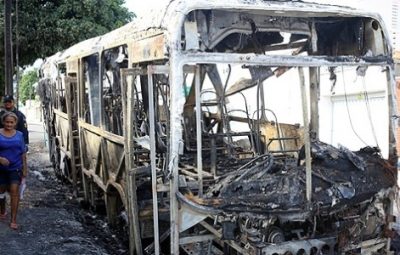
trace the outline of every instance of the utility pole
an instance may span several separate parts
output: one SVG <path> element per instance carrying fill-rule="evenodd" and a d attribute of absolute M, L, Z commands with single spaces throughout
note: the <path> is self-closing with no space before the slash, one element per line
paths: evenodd
<path fill-rule="evenodd" d="M 5 0 L 4 16 L 5 22 L 4 30 L 4 34 L 5 42 L 4 40 L 5 54 L 5 94 L 8 95 L 13 95 L 13 64 L 12 41 L 12 31 L 11 20 L 12 0 Z"/>
<path fill-rule="evenodd" d="M 18 109 L 19 101 L 19 83 L 20 79 L 19 60 L 19 11 L 18 0 L 16 0 L 15 5 L 15 56 L 16 76 L 16 95 L 15 100 L 17 109 Z"/>

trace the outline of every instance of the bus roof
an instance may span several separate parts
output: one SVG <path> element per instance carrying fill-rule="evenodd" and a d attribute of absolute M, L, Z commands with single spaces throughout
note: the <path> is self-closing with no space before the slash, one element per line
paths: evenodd
<path fill-rule="evenodd" d="M 274 16 L 313 17 L 366 17 L 376 19 L 381 25 L 387 35 L 387 31 L 379 14 L 363 11 L 348 7 L 308 2 L 285 0 L 231 0 L 228 2 L 225 0 L 172 0 L 161 2 L 147 12 L 133 21 L 121 27 L 103 35 L 85 40 L 76 44 L 65 50 L 52 55 L 51 60 L 57 62 L 64 62 L 71 58 L 76 58 L 93 54 L 102 50 L 124 44 L 129 41 L 139 40 L 148 37 L 164 33 L 168 40 L 170 27 L 179 22 L 179 17 L 194 10 L 239 10 L 244 13 L 249 12 L 268 12 L 268 15 Z M 385 37 L 390 41 L 390 36 Z"/>

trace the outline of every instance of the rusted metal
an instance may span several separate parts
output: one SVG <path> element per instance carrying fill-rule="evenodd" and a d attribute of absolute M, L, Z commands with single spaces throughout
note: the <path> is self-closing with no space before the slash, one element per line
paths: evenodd
<path fill-rule="evenodd" d="M 79 156 L 79 148 L 76 148 L 76 144 L 74 140 L 76 136 L 74 133 L 78 131 L 72 127 L 74 126 L 72 122 L 74 121 L 73 114 L 74 111 L 72 97 L 73 99 L 73 94 L 75 89 L 72 83 L 76 83 L 76 79 L 72 79 L 65 76 L 63 80 L 65 90 L 67 111 L 67 117 L 69 124 L 68 135 L 69 139 L 68 140 L 69 144 L 70 158 L 70 162 L 73 188 L 74 190 L 74 194 L 76 195 L 78 191 L 77 188 L 77 179 L 78 181 L 77 174 L 78 176 L 76 165 L 76 161 Z"/>
<path fill-rule="evenodd" d="M 197 149 L 197 171 L 198 175 L 199 191 L 199 197 L 203 197 L 203 168 L 202 143 L 202 133 L 201 112 L 201 108 L 202 110 L 200 99 L 201 101 L 200 93 L 201 89 L 200 78 L 200 67 L 197 67 L 197 69 L 195 75 L 195 82 L 196 104 L 196 127 Z"/>
<path fill-rule="evenodd" d="M 309 69 L 310 73 L 309 75 L 310 83 L 310 111 L 311 109 L 310 117 L 311 115 L 310 122 L 310 126 L 311 138 L 314 139 L 319 140 L 319 120 L 320 122 L 319 113 L 319 106 L 318 104 L 320 96 L 320 83 L 319 78 L 320 68 L 311 68 Z"/>
<path fill-rule="evenodd" d="M 147 61 L 152 61 L 161 60 L 166 58 L 165 43 L 165 36 L 162 34 L 156 35 L 152 37 L 132 42 L 132 49 L 130 53 L 130 61 L 133 63 L 137 63 Z"/>
<path fill-rule="evenodd" d="M 125 165 L 127 188 L 127 199 L 129 222 L 130 220 L 129 228 L 130 226 L 129 233 L 134 238 L 130 238 L 130 254 L 136 254 L 140 255 L 143 254 L 142 244 L 140 236 L 139 223 L 139 212 L 137 203 L 137 191 L 136 174 L 134 170 L 134 151 L 133 130 L 133 126 L 129 125 L 124 125 L 124 136 L 126 137 L 124 146 L 125 156 Z M 123 110 L 123 115 L 126 123 L 132 123 L 134 112 L 134 96 L 133 92 L 134 80 L 137 77 L 133 75 L 128 76 L 121 70 L 122 85 L 121 87 Z"/>
<path fill-rule="evenodd" d="M 156 138 L 155 129 L 154 94 L 154 87 L 153 79 L 154 71 L 152 66 L 148 66 L 148 98 L 149 102 L 150 134 L 150 144 L 151 172 L 152 188 L 153 210 L 154 239 L 154 251 L 156 255 L 160 255 L 159 232 L 159 225 L 158 206 L 157 183 L 157 178 L 156 155 L 156 143 L 155 145 Z"/>
<path fill-rule="evenodd" d="M 71 60 L 66 62 L 66 66 L 68 71 L 68 73 L 76 73 L 74 74 L 78 73 L 79 69 L 78 59 L 73 59 Z"/>
<path fill-rule="evenodd" d="M 311 155 L 311 150 L 309 122 L 309 116 L 307 99 L 306 92 L 305 80 L 303 68 L 299 68 L 300 84 L 301 95 L 302 101 L 303 116 L 304 134 L 304 147 L 305 151 L 306 173 L 306 197 L 308 202 L 311 202 L 312 198 L 312 180 L 311 175 L 312 177 Z"/>

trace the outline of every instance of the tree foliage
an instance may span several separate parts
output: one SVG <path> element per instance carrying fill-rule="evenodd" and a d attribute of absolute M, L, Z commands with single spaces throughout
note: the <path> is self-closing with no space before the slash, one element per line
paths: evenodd
<path fill-rule="evenodd" d="M 22 75 L 19 86 L 19 101 L 23 103 L 25 106 L 26 100 L 32 99 L 35 99 L 35 91 L 34 84 L 38 82 L 38 78 L 37 71 L 35 68 L 34 70 L 26 72 Z"/>
<path fill-rule="evenodd" d="M 18 0 L 18 14 L 19 22 L 18 26 L 19 42 L 19 65 L 22 66 L 30 64 L 37 58 L 42 58 L 49 56 L 74 44 L 83 40 L 106 33 L 123 25 L 130 21 L 135 15 L 122 6 L 125 0 Z M 1 36 L 0 40 L 1 44 L 0 52 L 1 60 L 0 81 L 3 86 L 4 66 L 4 31 L 1 31 Z M 14 40 L 16 31 L 15 24 L 15 15 L 13 15 L 13 24 Z M 0 16 L 0 24 L 4 22 L 3 10 Z M 1 1 L 2 11 L 4 8 L 4 1 Z"/>

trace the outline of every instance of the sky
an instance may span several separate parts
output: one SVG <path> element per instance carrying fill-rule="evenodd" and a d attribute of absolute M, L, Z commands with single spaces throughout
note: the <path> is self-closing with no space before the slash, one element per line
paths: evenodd
<path fill-rule="evenodd" d="M 129 10 L 133 12 L 138 16 L 144 15 L 146 12 L 148 10 L 155 6 L 161 2 L 167 2 L 167 0 L 125 0 L 125 5 Z"/>
<path fill-rule="evenodd" d="M 304 0 L 311 2 L 317 2 L 331 4 L 337 4 L 348 5 L 353 7 L 366 9 L 369 10 L 379 10 L 382 5 L 381 1 L 371 0 L 339 0 L 341 1 L 335 0 Z M 131 11 L 135 13 L 140 16 L 144 14 L 153 6 L 155 6 L 161 2 L 168 2 L 168 0 L 147 0 L 143 1 L 135 0 L 125 0 L 125 6 Z"/>

